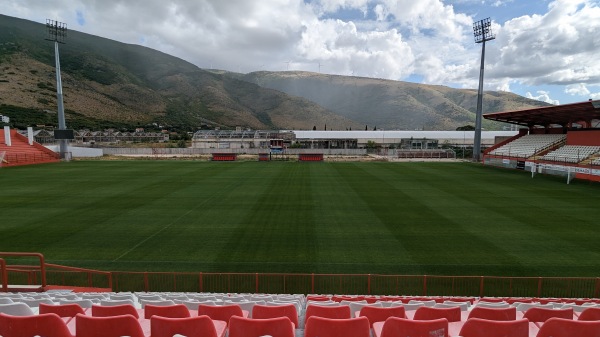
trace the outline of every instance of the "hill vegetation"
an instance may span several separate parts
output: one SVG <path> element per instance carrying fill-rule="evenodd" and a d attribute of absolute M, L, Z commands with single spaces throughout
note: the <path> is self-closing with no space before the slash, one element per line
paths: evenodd
<path fill-rule="evenodd" d="M 292 95 L 306 98 L 342 116 L 373 127 L 378 126 L 388 129 L 427 130 L 454 130 L 458 127 L 474 123 L 477 100 L 477 90 L 454 89 L 444 86 L 419 84 L 407 82 L 347 76 L 328 75 L 304 72 L 263 72 L 250 73 L 240 78 L 264 87 L 279 90 Z M 484 94 L 483 113 L 507 111 L 549 105 L 542 102 L 529 99 L 511 93 L 489 91 Z M 498 129 L 501 125 L 486 120 L 487 129 Z"/>
<path fill-rule="evenodd" d="M 162 125 L 172 129 L 192 131 L 199 128 L 230 127 L 239 126 L 258 129 L 309 129 L 326 127 L 333 130 L 362 129 L 366 126 L 388 129 L 424 129 L 428 130 L 451 129 L 474 122 L 476 92 L 472 91 L 394 81 L 299 72 L 259 72 L 247 74 L 238 74 L 221 71 L 207 71 L 181 59 L 142 46 L 127 44 L 75 31 L 68 31 L 67 44 L 60 45 L 61 66 L 67 123 L 69 127 L 95 129 L 109 127 L 127 129 L 151 125 Z M 45 25 L 1 15 L 0 16 L 0 113 L 9 116 L 14 126 L 21 127 L 32 125 L 54 125 L 56 109 L 53 42 L 45 41 Z M 511 94 L 491 92 L 485 96 L 486 112 L 524 108 L 544 104 Z M 487 128 L 498 128 L 497 123 Z"/>

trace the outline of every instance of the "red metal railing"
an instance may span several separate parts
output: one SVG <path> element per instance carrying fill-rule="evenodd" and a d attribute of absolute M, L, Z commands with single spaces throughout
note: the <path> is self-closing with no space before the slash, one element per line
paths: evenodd
<path fill-rule="evenodd" d="M 296 293 L 313 294 L 317 293 L 378 295 L 463 296 L 528 297 L 597 298 L 600 294 L 600 278 L 548 277 L 519 277 L 396 275 L 358 274 L 295 274 L 231 273 L 121 272 L 112 272 L 114 281 L 113 291 L 173 291 L 240 293 Z"/>
<path fill-rule="evenodd" d="M 27 277 L 25 283 L 30 285 L 45 284 L 79 287 L 107 288 L 117 291 L 147 291 L 247 293 L 359 294 L 368 295 L 463 296 L 518 297 L 593 298 L 600 297 L 600 278 L 586 277 L 519 277 L 478 276 L 391 275 L 369 274 L 305 274 L 268 273 L 140 272 L 119 271 L 115 272 L 100 271 L 45 263 L 43 255 L 38 253 L 0 253 L 0 257 L 34 257 L 39 259 L 40 265 L 9 265 L 4 259 L 0 258 L 0 273 L 3 291 L 7 291 L 10 279 L 9 274 L 18 273 Z"/>
<path fill-rule="evenodd" d="M 2 287 L 2 292 L 8 292 L 8 278 L 6 264 L 5 260 L 2 258 L 0 258 L 0 279 Z"/>
<path fill-rule="evenodd" d="M 38 286 L 43 289 L 50 285 L 96 288 L 112 288 L 112 273 L 110 272 L 63 266 L 54 264 L 46 263 L 43 255 L 39 253 L 5 252 L 0 252 L 0 257 L 20 259 L 30 257 L 36 258 L 39 262 L 35 264 L 11 264 L 7 263 L 6 259 L 1 259 L 0 264 L 2 280 L 2 287 L 3 291 L 8 291 L 8 284 L 15 285 Z"/>

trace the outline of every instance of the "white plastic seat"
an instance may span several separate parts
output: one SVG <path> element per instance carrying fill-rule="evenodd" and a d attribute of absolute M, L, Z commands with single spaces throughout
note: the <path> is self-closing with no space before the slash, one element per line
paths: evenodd
<path fill-rule="evenodd" d="M 59 303 L 62 304 L 77 304 L 83 308 L 91 308 L 94 303 L 92 300 L 86 299 L 78 299 L 74 300 L 68 299 L 60 299 Z"/>
<path fill-rule="evenodd" d="M 447 300 L 442 303 L 444 304 L 459 306 L 461 309 L 461 311 L 468 311 L 468 310 L 470 306 L 470 302 L 468 301 L 463 302 L 457 301 L 449 301 Z"/>
<path fill-rule="evenodd" d="M 366 303 L 366 300 L 365 303 L 359 302 L 353 302 L 349 303 L 349 305 L 351 313 L 351 317 L 355 317 L 355 313 L 358 311 L 359 311 L 364 307 L 368 306 L 375 307 L 383 307 L 381 303 L 378 302 L 374 303 Z"/>
<path fill-rule="evenodd" d="M 120 300 L 102 300 L 100 301 L 100 305 L 105 306 L 113 306 L 129 304 L 130 305 L 135 306 L 135 302 L 133 300 L 127 299 L 124 299 Z"/>
<path fill-rule="evenodd" d="M 20 299 L 19 302 L 27 304 L 30 308 L 39 307 L 39 304 L 42 303 L 52 305 L 53 305 L 57 304 L 53 301 L 49 299 L 45 298 L 38 299 L 30 298 L 23 298 L 25 299 Z"/>
<path fill-rule="evenodd" d="M 18 303 L 0 304 L 0 313 L 3 313 L 8 315 L 17 316 L 32 316 L 36 314 L 34 312 L 27 304 L 19 302 Z"/>
<path fill-rule="evenodd" d="M 164 306 L 175 305 L 175 302 L 171 300 L 144 300 L 140 299 L 139 303 L 140 302 L 142 309 L 148 304 L 156 306 Z"/>
<path fill-rule="evenodd" d="M 15 302 L 10 298 L 6 297 L 7 298 L 1 297 L 0 298 L 0 304 L 10 304 Z"/>

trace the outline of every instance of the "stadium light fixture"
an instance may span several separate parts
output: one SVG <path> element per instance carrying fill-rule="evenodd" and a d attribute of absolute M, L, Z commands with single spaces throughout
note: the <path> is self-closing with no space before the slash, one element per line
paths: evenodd
<path fill-rule="evenodd" d="M 483 90 L 484 71 L 485 49 L 485 42 L 495 39 L 495 36 L 492 32 L 491 22 L 490 18 L 487 18 L 473 23 L 473 27 L 475 42 L 482 44 L 481 60 L 478 92 L 477 101 L 476 121 L 473 152 L 473 161 L 478 162 L 481 160 L 481 146 L 482 112 Z"/>
<path fill-rule="evenodd" d="M 59 44 L 64 44 L 67 36 L 67 24 L 53 20 L 47 19 L 46 23 L 47 33 L 48 34 L 46 40 L 54 42 L 55 48 L 55 61 L 56 71 L 57 93 L 58 119 L 58 130 L 55 130 L 55 139 L 59 140 L 59 151 L 61 159 L 69 160 L 67 153 L 68 139 L 73 139 L 73 134 L 72 130 L 67 130 L 66 125 L 64 109 L 60 64 L 59 53 Z"/>

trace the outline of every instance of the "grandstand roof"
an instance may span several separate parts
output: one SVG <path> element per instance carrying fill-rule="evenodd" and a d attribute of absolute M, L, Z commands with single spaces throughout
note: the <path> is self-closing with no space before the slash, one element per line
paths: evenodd
<path fill-rule="evenodd" d="M 474 137 L 474 131 L 404 131 L 388 130 L 366 131 L 308 131 L 294 130 L 297 139 L 365 139 L 378 140 L 407 139 L 411 138 L 420 139 L 436 139 L 440 140 L 453 139 L 467 139 L 472 140 Z M 517 134 L 517 131 L 482 131 L 482 139 L 493 139 L 498 136 L 511 137 Z"/>
<path fill-rule="evenodd" d="M 567 126 L 572 123 L 576 123 L 584 121 L 589 123 L 593 120 L 600 120 L 600 100 L 554 106 L 540 107 L 515 111 L 492 113 L 485 114 L 483 117 L 487 119 L 508 123 L 522 125 L 531 127 L 536 125 L 543 126 L 555 124 L 560 125 Z"/>

